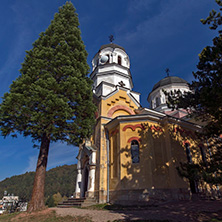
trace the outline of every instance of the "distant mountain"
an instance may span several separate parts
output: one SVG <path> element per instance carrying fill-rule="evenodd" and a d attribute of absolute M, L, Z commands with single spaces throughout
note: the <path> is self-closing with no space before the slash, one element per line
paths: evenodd
<path fill-rule="evenodd" d="M 67 165 L 61 166 L 51 169 L 50 170 L 46 172 L 45 193 L 45 197 L 47 198 L 50 196 L 59 192 L 62 196 L 66 196 L 68 197 L 72 195 L 74 193 L 77 173 L 77 168 L 76 164 L 74 165 Z M 5 189 L 8 193 L 12 194 L 12 193 L 22 199 L 28 201 L 31 199 L 32 190 L 33 186 L 35 172 L 28 172 L 26 173 L 21 175 L 15 176 L 13 176 L 4 180 L 0 182 L 0 199 L 2 199 Z"/>

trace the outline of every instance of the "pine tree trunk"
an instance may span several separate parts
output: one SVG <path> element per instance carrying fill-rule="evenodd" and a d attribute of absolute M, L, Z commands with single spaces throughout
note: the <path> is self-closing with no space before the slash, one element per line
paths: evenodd
<path fill-rule="evenodd" d="M 31 202 L 30 200 L 28 211 L 29 212 L 40 210 L 45 208 L 44 197 L 45 179 L 47 163 L 48 159 L 48 155 L 50 140 L 45 133 L 42 138 L 40 150 L 38 158 L 35 176 L 33 188 Z"/>

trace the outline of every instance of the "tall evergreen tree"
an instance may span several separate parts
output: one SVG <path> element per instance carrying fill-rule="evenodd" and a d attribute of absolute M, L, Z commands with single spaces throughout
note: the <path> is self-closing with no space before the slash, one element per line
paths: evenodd
<path fill-rule="evenodd" d="M 31 50 L 26 52 L 25 60 L 20 71 L 20 76 L 11 84 L 9 93 L 4 94 L 3 101 L 0 107 L 0 125 L 2 133 L 5 137 L 9 135 L 15 136 L 19 133 L 25 136 L 31 136 L 33 139 L 41 144 L 38 158 L 32 196 L 29 206 L 29 211 L 38 210 L 44 207 L 44 190 L 45 176 L 50 142 L 63 141 L 69 144 L 78 145 L 82 140 L 90 135 L 94 119 L 95 106 L 92 101 L 92 82 L 87 76 L 89 69 L 87 62 L 87 53 L 81 37 L 78 18 L 76 11 L 71 2 L 67 2 L 65 5 L 59 8 L 59 13 L 54 14 L 54 18 L 46 31 L 41 33 L 39 39 L 34 42 Z"/>

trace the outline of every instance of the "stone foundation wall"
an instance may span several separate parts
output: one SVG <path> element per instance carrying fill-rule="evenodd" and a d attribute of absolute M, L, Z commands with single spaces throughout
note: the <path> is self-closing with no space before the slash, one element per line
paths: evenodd
<path fill-rule="evenodd" d="M 95 192 L 89 191 L 87 191 L 85 195 L 85 197 L 94 198 L 95 198 Z"/>
<path fill-rule="evenodd" d="M 95 191 L 94 193 L 94 197 L 97 201 L 99 203 L 107 203 L 107 191 L 101 190 L 99 191 Z"/>
<path fill-rule="evenodd" d="M 126 205 L 144 204 L 148 204 L 154 202 L 172 200 L 187 200 L 191 199 L 191 195 L 189 190 L 187 189 L 147 189 L 143 190 L 137 189 L 139 190 L 128 190 L 110 191 L 110 203 L 112 203 Z"/>
<path fill-rule="evenodd" d="M 80 198 L 80 192 L 75 192 L 73 196 L 76 198 Z"/>
<path fill-rule="evenodd" d="M 180 188 L 182 189 L 148 189 L 126 190 L 110 191 L 109 194 L 110 203 L 114 204 L 129 205 L 137 205 L 142 204 L 140 205 L 156 203 L 164 201 L 173 200 L 190 200 L 192 195 L 191 194 L 189 190 L 189 189 Z M 102 190 L 101 191 L 89 192 L 86 193 L 86 197 L 90 197 L 96 199 L 98 203 L 106 203 L 107 201 L 107 192 Z"/>

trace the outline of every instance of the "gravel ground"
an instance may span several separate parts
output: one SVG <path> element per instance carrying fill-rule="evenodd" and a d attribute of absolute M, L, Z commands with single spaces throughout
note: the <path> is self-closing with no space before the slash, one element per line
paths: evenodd
<path fill-rule="evenodd" d="M 213 218 L 222 220 L 222 201 L 178 201 L 174 202 L 171 202 L 159 204 L 158 206 L 154 206 L 146 207 L 139 209 L 134 208 L 122 210 L 117 210 L 113 211 L 107 210 L 96 210 L 73 208 L 50 208 L 55 210 L 58 215 L 64 216 L 68 215 L 83 216 L 87 216 L 91 218 L 95 222 L 104 222 L 118 220 L 122 221 L 143 220 L 168 220 L 174 222 L 201 222 L 208 221 Z"/>

